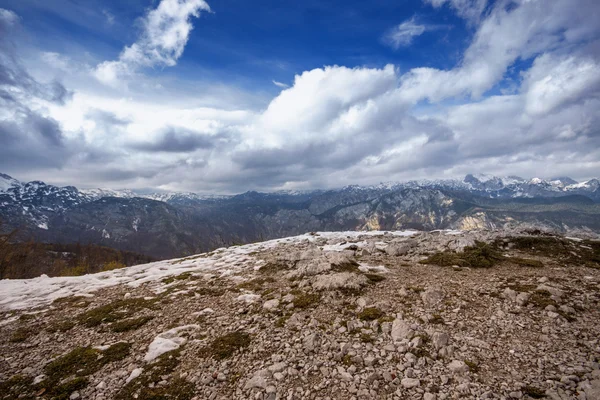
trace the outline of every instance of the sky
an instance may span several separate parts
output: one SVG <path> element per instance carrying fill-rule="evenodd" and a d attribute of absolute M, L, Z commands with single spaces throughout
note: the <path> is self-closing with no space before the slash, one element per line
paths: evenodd
<path fill-rule="evenodd" d="M 315 0 L 297 1 L 263 0 L 0 0 L 0 171 L 21 180 L 42 180 L 56 185 L 223 193 L 326 188 L 418 179 L 460 178 L 470 173 L 550 178 L 567 175 L 579 181 L 600 176 L 600 2 L 596 0 Z"/>

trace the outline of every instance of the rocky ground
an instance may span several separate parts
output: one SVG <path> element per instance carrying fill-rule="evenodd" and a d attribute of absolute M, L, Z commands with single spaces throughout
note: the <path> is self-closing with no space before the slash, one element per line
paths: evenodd
<path fill-rule="evenodd" d="M 0 284 L 0 399 L 34 398 L 79 399 L 423 399 L 600 399 L 600 242 L 555 237 L 535 232 L 482 231 L 478 232 L 352 233 L 313 233 L 292 238 L 225 249 L 193 257 L 80 278 L 53 278 Z"/>

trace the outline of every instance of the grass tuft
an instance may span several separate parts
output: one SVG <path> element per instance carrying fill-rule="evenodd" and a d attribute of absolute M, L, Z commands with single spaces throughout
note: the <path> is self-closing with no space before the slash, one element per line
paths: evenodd
<path fill-rule="evenodd" d="M 143 400 L 164 400 L 168 399 L 179 400 L 191 400 L 195 395 L 195 388 L 193 384 L 179 377 L 173 379 L 165 385 L 158 385 L 158 382 L 165 380 L 172 374 L 180 363 L 181 349 L 177 349 L 166 353 L 157 358 L 155 362 L 145 367 L 142 374 L 122 387 L 115 397 L 116 400 L 128 400 L 132 399 Z"/>
<path fill-rule="evenodd" d="M 384 312 L 375 307 L 369 307 L 364 309 L 358 314 L 358 318 L 365 321 L 370 321 L 377 320 L 385 316 Z"/>
<path fill-rule="evenodd" d="M 374 284 L 385 280 L 386 278 L 383 276 L 377 274 L 369 273 L 364 273 L 365 277 L 369 280 L 369 283 Z"/>
<path fill-rule="evenodd" d="M 147 308 L 151 308 L 156 300 L 146 300 L 142 298 L 131 298 L 129 299 L 118 300 L 112 303 L 89 310 L 81 314 L 77 317 L 78 321 L 87 327 L 93 327 L 98 326 L 104 323 L 108 323 L 118 321 L 125 318 L 142 309 Z"/>
<path fill-rule="evenodd" d="M 237 351 L 249 346 L 251 342 L 251 338 L 248 333 L 241 331 L 236 331 L 217 338 L 201 350 L 201 355 L 205 356 L 214 357 L 215 359 L 222 360 L 230 357 Z"/>
<path fill-rule="evenodd" d="M 544 398 L 546 397 L 545 391 L 536 387 L 532 386 L 525 386 L 523 389 L 523 393 L 528 396 L 535 399 Z"/>
<path fill-rule="evenodd" d="M 317 293 L 309 293 L 298 290 L 295 290 L 291 292 L 294 296 L 293 304 L 295 308 L 303 309 L 316 306 L 320 302 L 321 296 Z"/>
<path fill-rule="evenodd" d="M 476 242 L 474 246 L 465 247 L 463 251 L 458 253 L 451 251 L 447 251 L 435 253 L 424 260 L 420 261 L 421 264 L 430 264 L 442 266 L 449 266 L 458 265 L 462 267 L 479 268 L 488 268 L 497 264 L 505 259 L 495 245 L 489 244 L 482 242 Z"/>

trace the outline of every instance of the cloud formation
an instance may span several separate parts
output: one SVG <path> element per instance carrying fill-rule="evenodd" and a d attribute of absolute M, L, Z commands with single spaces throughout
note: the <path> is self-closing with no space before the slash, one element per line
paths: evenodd
<path fill-rule="evenodd" d="M 449 5 L 460 17 L 464 18 L 473 24 L 479 21 L 484 13 L 488 4 L 488 0 L 423 0 L 427 3 L 431 4 L 434 8 L 439 8 L 445 5 Z"/>
<path fill-rule="evenodd" d="M 285 88 L 284 89 L 289 87 L 290 86 L 286 84 L 275 80 L 272 80 L 272 83 L 277 86 L 281 88 Z"/>
<path fill-rule="evenodd" d="M 191 23 L 191 17 L 199 17 L 201 11 L 210 11 L 209 5 L 203 0 L 162 0 L 157 8 L 150 11 L 145 17 L 141 19 L 142 31 L 137 41 L 129 46 L 125 47 L 116 61 L 106 61 L 100 64 L 95 68 L 94 75 L 100 81 L 111 86 L 117 85 L 122 77 L 129 76 L 141 68 L 156 67 L 170 67 L 176 65 L 177 61 L 182 55 L 193 27 Z"/>
<path fill-rule="evenodd" d="M 414 17 L 392 28 L 385 33 L 382 39 L 384 43 L 395 49 L 399 49 L 401 47 L 406 47 L 411 45 L 415 37 L 422 35 L 425 31 L 429 29 L 425 24 L 417 24 Z"/>
<path fill-rule="evenodd" d="M 510 3 L 469 0 L 426 0 L 435 7 L 448 6 L 472 25 L 472 39 L 454 68 L 419 67 L 403 71 L 396 66 L 321 66 L 297 73 L 289 87 L 284 88 L 266 103 L 251 108 L 236 102 L 239 91 L 208 105 L 193 101 L 204 92 L 196 89 L 177 91 L 177 96 L 153 95 L 156 87 L 144 91 L 143 66 L 174 64 L 182 54 L 191 28 L 189 19 L 202 10 L 203 2 L 162 1 L 156 11 L 168 3 L 177 20 L 189 28 L 175 30 L 173 45 L 149 45 L 146 36 L 128 48 L 140 47 L 139 61 L 129 63 L 128 56 L 107 63 L 124 64 L 128 72 L 138 71 L 140 93 L 118 92 L 109 94 L 94 87 L 80 86 L 72 93 L 59 83 L 35 80 L 20 64 L 15 50 L 0 63 L 0 136 L 5 153 L 0 155 L 0 171 L 9 173 L 28 162 L 32 177 L 47 179 L 57 175 L 49 168 L 60 168 L 64 182 L 91 186 L 148 187 L 177 190 L 237 193 L 251 189 L 266 190 L 333 187 L 349 184 L 374 184 L 381 181 L 460 176 L 472 172 L 530 176 L 569 175 L 577 179 L 591 178 L 600 168 L 600 27 L 594 20 L 600 9 L 597 0 L 523 0 Z M 59 66 L 62 56 L 46 52 L 41 61 Z M 230 88 L 218 87 L 209 97 L 232 92 Z M 0 28 L 6 28 L 17 16 L 10 16 Z M 35 156 L 24 154 L 27 145 Z"/>
<path fill-rule="evenodd" d="M 58 122 L 44 111 L 44 106 L 50 104 L 64 106 L 71 94 L 62 84 L 56 81 L 44 83 L 33 78 L 22 65 L 17 53 L 17 46 L 11 39 L 15 31 L 19 29 L 20 19 L 13 11 L 0 9 L 0 169 L 14 168 L 62 166 L 70 156 L 71 151 Z"/>

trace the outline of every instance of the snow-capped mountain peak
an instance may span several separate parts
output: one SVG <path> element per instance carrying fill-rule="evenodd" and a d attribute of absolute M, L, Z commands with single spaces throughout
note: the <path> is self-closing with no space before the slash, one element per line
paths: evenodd
<path fill-rule="evenodd" d="M 8 190 L 9 188 L 22 185 L 20 184 L 22 183 L 8 175 L 0 173 L 0 192 L 4 192 Z"/>

